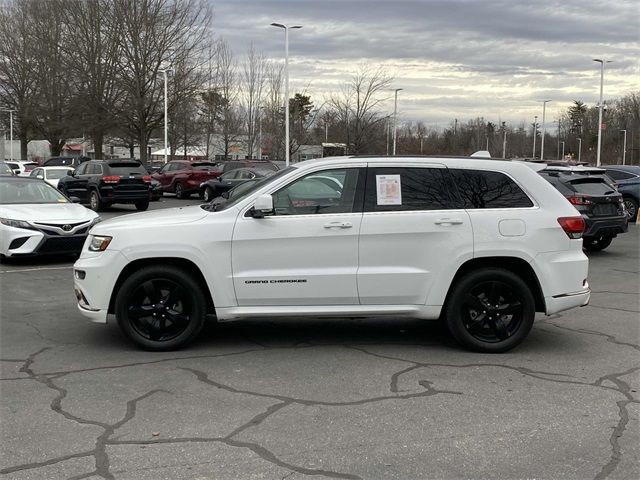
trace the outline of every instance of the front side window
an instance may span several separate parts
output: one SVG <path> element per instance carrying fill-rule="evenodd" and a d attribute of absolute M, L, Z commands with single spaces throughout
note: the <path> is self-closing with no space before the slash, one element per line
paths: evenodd
<path fill-rule="evenodd" d="M 39 169 L 34 169 L 30 174 L 29 176 L 33 177 L 37 177 L 37 176 L 42 174 L 41 170 Z"/>
<path fill-rule="evenodd" d="M 365 212 L 432 210 L 450 209 L 455 207 L 451 199 L 446 176 L 446 169 L 442 168 L 416 167 L 370 167 L 368 171 L 365 199 Z"/>
<path fill-rule="evenodd" d="M 76 175 L 81 175 L 85 174 L 89 165 L 89 163 L 83 163 L 75 170 Z"/>
<path fill-rule="evenodd" d="M 275 215 L 307 215 L 316 214 L 349 213 L 353 212 L 356 201 L 356 193 L 360 171 L 357 167 L 349 169 L 336 169 L 323 172 L 322 175 L 333 176 L 340 176 L 345 180 L 342 185 L 335 184 L 330 185 L 315 177 L 321 174 L 317 172 L 298 179 L 273 194 Z"/>
<path fill-rule="evenodd" d="M 498 208 L 524 208 L 533 206 L 532 201 L 512 179 L 503 173 L 491 171 L 458 169 L 450 169 L 450 173 L 457 188 L 458 193 L 462 200 L 464 208 L 471 209 Z"/>

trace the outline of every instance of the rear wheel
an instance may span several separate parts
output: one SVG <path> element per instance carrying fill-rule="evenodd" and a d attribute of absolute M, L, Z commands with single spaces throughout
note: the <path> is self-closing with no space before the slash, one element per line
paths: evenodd
<path fill-rule="evenodd" d="M 185 192 L 183 185 L 180 183 L 176 183 L 175 188 L 175 192 L 176 198 L 180 199 L 184 199 L 189 197 L 189 194 Z"/>
<path fill-rule="evenodd" d="M 627 215 L 628 221 L 632 222 L 636 220 L 638 213 L 638 203 L 633 198 L 629 197 L 625 197 L 624 200 L 625 207 L 627 211 Z"/>
<path fill-rule="evenodd" d="M 606 235 L 602 235 L 602 236 L 585 239 L 583 241 L 583 247 L 588 251 L 599 251 L 603 250 L 608 247 L 611 243 L 614 237 Z"/>
<path fill-rule="evenodd" d="M 89 200 L 89 204 L 91 209 L 97 212 L 103 211 L 106 206 L 106 203 L 101 200 L 99 195 L 97 191 L 93 189 L 90 193 Z"/>
<path fill-rule="evenodd" d="M 149 200 L 143 200 L 145 201 L 141 201 L 135 202 L 135 206 L 138 211 L 145 211 L 148 209 L 149 205 Z"/>
<path fill-rule="evenodd" d="M 153 265 L 138 270 L 123 282 L 116 297 L 115 311 L 118 324 L 127 337 L 136 344 L 147 350 L 166 351 L 180 348 L 195 340 L 205 324 L 206 300 L 201 287 L 191 274 L 179 268 L 171 266 Z"/>
<path fill-rule="evenodd" d="M 214 196 L 213 190 L 209 187 L 206 187 L 204 191 L 203 198 L 205 202 L 209 202 L 213 200 Z"/>
<path fill-rule="evenodd" d="M 519 276 L 507 270 L 496 268 L 489 268 L 470 272 L 460 279 L 454 286 L 447 304 L 446 315 L 447 326 L 450 332 L 459 343 L 472 350 L 485 353 L 498 353 L 507 351 L 515 347 L 525 339 L 532 327 L 535 315 L 535 303 L 532 293 L 526 284 Z"/>

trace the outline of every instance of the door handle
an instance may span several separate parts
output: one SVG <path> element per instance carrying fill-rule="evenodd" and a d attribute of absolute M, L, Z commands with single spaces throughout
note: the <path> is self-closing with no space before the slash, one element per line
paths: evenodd
<path fill-rule="evenodd" d="M 434 223 L 437 225 L 458 225 L 463 223 L 463 221 L 459 219 L 455 218 L 443 218 L 436 220 Z"/>
<path fill-rule="evenodd" d="M 352 228 L 353 225 L 349 222 L 329 222 L 331 223 L 324 224 L 324 228 L 330 229 L 331 228 L 341 228 L 343 229 L 348 228 Z"/>

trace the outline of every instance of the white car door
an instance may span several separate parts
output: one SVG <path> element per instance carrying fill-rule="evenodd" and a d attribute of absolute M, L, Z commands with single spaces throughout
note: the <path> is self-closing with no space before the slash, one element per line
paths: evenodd
<path fill-rule="evenodd" d="M 272 192 L 274 203 L 274 214 L 259 218 L 248 216 L 245 209 L 237 219 L 232 242 L 232 263 L 234 287 L 239 306 L 348 305 L 358 304 L 357 280 L 358 254 L 358 235 L 362 218 L 362 199 L 365 170 L 364 165 L 345 168 L 327 167 L 319 172 L 309 173 Z M 335 185 L 314 177 L 319 174 L 336 179 Z"/>
<path fill-rule="evenodd" d="M 369 164 L 367 176 L 363 218 L 360 237 L 358 284 L 360 303 L 364 305 L 424 305 L 431 289 L 439 279 L 443 282 L 450 281 L 457 265 L 473 257 L 473 237 L 470 219 L 466 211 L 456 204 L 452 192 L 453 188 L 445 167 L 437 164 L 404 164 L 400 167 L 392 164 Z"/>

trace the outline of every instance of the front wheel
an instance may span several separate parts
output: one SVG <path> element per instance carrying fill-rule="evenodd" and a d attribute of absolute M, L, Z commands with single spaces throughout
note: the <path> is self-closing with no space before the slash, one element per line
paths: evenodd
<path fill-rule="evenodd" d="M 214 196 L 213 191 L 210 187 L 206 187 L 203 194 L 203 200 L 208 203 L 209 202 L 213 200 Z"/>
<path fill-rule="evenodd" d="M 484 353 L 498 353 L 505 352 L 519 345 L 527 336 L 533 325 L 535 314 L 535 302 L 532 294 L 526 283 L 518 276 L 510 271 L 498 268 L 489 268 L 470 272 L 460 279 L 454 286 L 447 304 L 446 313 L 447 326 L 450 332 L 459 343 L 472 350 Z"/>
<path fill-rule="evenodd" d="M 141 201 L 135 202 L 135 206 L 138 211 L 145 211 L 148 209 L 149 205 L 149 200 L 143 200 L 145 201 Z"/>
<path fill-rule="evenodd" d="M 155 351 L 170 351 L 186 346 L 198 336 L 205 324 L 206 300 L 200 284 L 187 272 L 174 266 L 152 265 L 136 271 L 122 283 L 115 300 L 115 311 L 118 324 L 127 337 L 133 342 L 144 349 Z"/>
<path fill-rule="evenodd" d="M 611 243 L 614 237 L 606 235 L 602 235 L 602 236 L 585 239 L 583 241 L 583 245 L 584 249 L 588 251 L 595 252 L 603 250 L 608 247 Z"/>
<path fill-rule="evenodd" d="M 638 213 L 638 202 L 633 199 L 629 197 L 624 197 L 624 202 L 627 213 L 627 218 L 629 222 L 637 221 L 636 220 Z"/>

